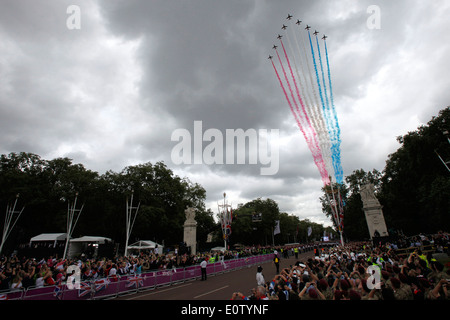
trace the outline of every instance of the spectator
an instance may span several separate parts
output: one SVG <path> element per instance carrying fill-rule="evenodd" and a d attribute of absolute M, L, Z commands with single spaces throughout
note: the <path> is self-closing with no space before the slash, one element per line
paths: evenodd
<path fill-rule="evenodd" d="M 279 274 L 279 257 L 277 253 L 274 253 L 274 255 L 273 262 L 276 268 L 276 273 Z"/>
<path fill-rule="evenodd" d="M 22 272 L 16 272 L 16 273 L 11 282 L 11 284 L 10 288 L 13 289 L 21 289 L 22 287 Z"/>
<path fill-rule="evenodd" d="M 262 273 L 263 268 L 260 266 L 258 266 L 257 271 L 256 278 L 257 286 L 264 286 L 265 282 L 265 279 L 263 274 Z"/>
<path fill-rule="evenodd" d="M 299 293 L 299 297 L 303 300 L 325 300 L 325 298 L 318 288 L 315 287 L 315 283 L 313 282 L 307 282 L 301 292 Z"/>

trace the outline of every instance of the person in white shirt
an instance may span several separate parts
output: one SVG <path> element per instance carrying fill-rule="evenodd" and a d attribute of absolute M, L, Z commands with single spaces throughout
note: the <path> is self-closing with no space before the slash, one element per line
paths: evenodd
<path fill-rule="evenodd" d="M 207 261 L 208 257 L 206 257 L 206 258 L 202 260 L 200 264 L 201 268 L 201 274 L 202 278 L 201 279 L 202 281 L 207 279 L 206 266 L 207 268 Z"/>
<path fill-rule="evenodd" d="M 260 266 L 258 266 L 257 270 L 256 279 L 257 282 L 257 286 L 263 286 L 265 285 L 265 281 L 264 276 L 262 273 L 263 268 Z"/>

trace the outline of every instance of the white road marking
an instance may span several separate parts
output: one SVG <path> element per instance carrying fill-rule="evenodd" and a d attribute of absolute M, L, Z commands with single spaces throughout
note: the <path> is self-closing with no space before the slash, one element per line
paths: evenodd
<path fill-rule="evenodd" d="M 191 285 L 193 283 L 190 283 L 182 285 L 177 285 L 170 288 L 161 290 L 157 289 L 156 290 L 156 291 L 146 294 L 142 295 L 140 295 L 126 299 L 127 300 L 131 300 L 141 298 L 145 296 L 153 295 L 156 294 L 168 291 L 179 288 Z"/>
<path fill-rule="evenodd" d="M 228 285 L 225 286 L 211 291 L 210 291 L 194 297 L 194 299 L 204 296 L 217 291 L 224 289 L 230 286 Z"/>

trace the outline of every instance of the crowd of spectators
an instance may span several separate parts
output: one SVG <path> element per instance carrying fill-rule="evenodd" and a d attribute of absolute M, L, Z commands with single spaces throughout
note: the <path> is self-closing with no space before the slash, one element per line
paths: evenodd
<path fill-rule="evenodd" d="M 139 274 L 159 270 L 169 270 L 175 268 L 182 268 L 200 264 L 201 261 L 206 259 L 210 262 L 233 259 L 263 254 L 271 253 L 275 250 L 270 246 L 253 246 L 227 251 L 210 251 L 197 254 L 181 254 L 173 253 L 159 254 L 151 250 L 142 250 L 126 256 L 119 256 L 112 258 L 95 258 L 82 254 L 78 258 L 64 259 L 54 256 L 39 259 L 20 256 L 16 254 L 9 256 L 3 255 L 0 259 L 0 292 L 35 287 L 51 286 L 65 282 L 71 275 L 70 265 L 79 267 L 81 281 L 109 278 L 117 279 L 118 276 Z"/>
<path fill-rule="evenodd" d="M 232 299 L 292 300 L 450 300 L 450 294 L 447 287 L 450 280 L 450 273 L 447 266 L 433 258 L 433 253 L 446 253 L 449 247 L 450 237 L 448 233 L 440 232 L 434 235 L 420 235 L 410 238 L 402 238 L 395 242 L 380 243 L 372 242 L 351 242 L 343 246 L 323 247 L 314 258 L 299 260 L 289 268 L 282 268 L 274 278 L 269 280 L 263 285 L 258 285 L 247 297 L 240 293 L 233 295 Z M 82 281 L 99 279 L 107 277 L 112 278 L 123 275 L 138 274 L 153 271 L 192 266 L 206 259 L 210 262 L 232 259 L 275 252 L 280 258 L 294 256 L 294 252 L 302 253 L 313 250 L 313 245 L 295 245 L 281 247 L 263 246 L 253 246 L 231 251 L 204 252 L 195 255 L 170 253 L 164 254 L 157 254 L 147 251 L 141 251 L 133 255 L 110 258 L 94 258 L 83 255 L 73 259 L 64 259 L 54 256 L 39 259 L 14 255 L 0 257 L 0 292 L 37 287 L 51 286 L 65 282 L 69 278 L 68 267 L 75 265 L 79 267 Z M 433 245 L 433 250 L 421 251 L 428 244 Z M 409 252 L 401 249 L 412 248 Z"/>
<path fill-rule="evenodd" d="M 297 261 L 293 266 L 283 269 L 263 285 L 257 285 L 248 296 L 238 292 L 232 295 L 232 300 L 242 299 L 255 300 L 450 300 L 449 284 L 450 280 L 449 262 L 440 262 L 432 256 L 436 253 L 445 253 L 450 243 L 449 233 L 440 232 L 430 236 L 421 235 L 408 239 L 401 239 L 401 246 L 397 243 L 355 242 L 322 250 L 315 257 Z M 421 250 L 428 244 L 432 244 L 434 249 L 427 252 Z M 398 249 L 410 247 L 408 251 Z"/>

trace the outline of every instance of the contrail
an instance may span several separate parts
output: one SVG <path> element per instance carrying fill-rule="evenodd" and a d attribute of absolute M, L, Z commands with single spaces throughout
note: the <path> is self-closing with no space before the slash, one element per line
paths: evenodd
<path fill-rule="evenodd" d="M 341 132 L 339 125 L 336 109 L 334 105 L 334 100 L 332 86 L 331 75 L 328 56 L 327 44 L 324 38 L 325 47 L 326 59 L 327 64 L 328 76 L 330 92 L 330 97 L 331 103 L 334 119 L 336 126 L 336 158 L 334 162 L 335 164 L 335 171 L 336 179 L 337 183 L 342 184 L 343 182 L 343 172 L 341 162 L 341 157 L 340 150 L 341 140 L 340 136 Z"/>
<path fill-rule="evenodd" d="M 273 61 L 271 61 L 274 69 L 283 91 L 289 106 L 293 114 L 299 128 L 302 133 L 313 156 L 314 161 L 319 170 L 323 181 L 326 184 L 329 179 L 328 172 L 327 172 L 321 155 L 319 155 L 313 150 L 311 142 L 304 129 L 297 115 L 287 92 L 275 65 Z M 282 63 L 281 59 L 277 51 L 276 51 L 279 62 L 284 74 L 291 96 L 295 104 L 295 100 L 290 83 L 289 83 L 287 75 Z"/>

